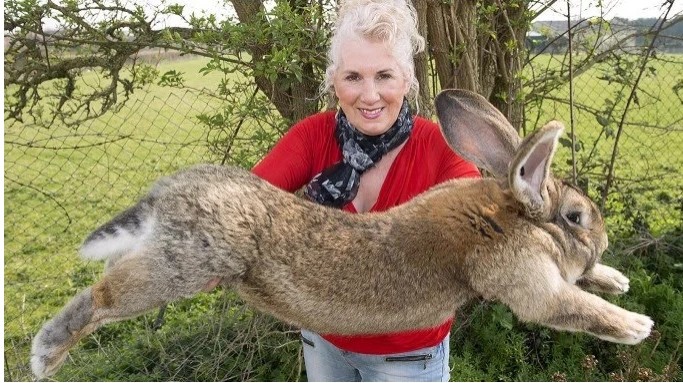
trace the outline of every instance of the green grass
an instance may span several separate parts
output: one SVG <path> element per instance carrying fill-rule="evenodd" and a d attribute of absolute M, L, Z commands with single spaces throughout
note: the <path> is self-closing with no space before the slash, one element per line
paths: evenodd
<path fill-rule="evenodd" d="M 636 98 L 628 107 L 622 134 L 617 144 L 616 136 L 631 88 L 618 83 L 599 79 L 614 71 L 612 62 L 600 64 L 588 71 L 577 76 L 574 85 L 574 129 L 577 139 L 583 146 L 577 153 L 579 168 L 593 182 L 590 186 L 592 196 L 599 202 L 598 188 L 604 186 L 604 177 L 613 152 L 617 147 L 614 174 L 616 181 L 608 202 L 609 226 L 615 230 L 621 225 L 624 214 L 646 214 L 651 232 L 660 233 L 681 222 L 681 209 L 672 209 L 683 197 L 683 136 L 680 129 L 683 125 L 683 93 L 679 96 L 672 87 L 683 78 L 683 57 L 679 55 L 663 56 L 649 63 L 645 74 L 640 81 Z M 569 106 L 563 102 L 552 102 L 552 98 L 568 100 L 569 88 L 568 84 L 546 96 L 541 106 L 535 105 L 527 109 L 527 129 L 532 130 L 536 121 L 540 124 L 552 119 L 557 119 L 565 123 L 567 136 L 571 129 Z M 571 174 L 570 168 L 571 151 L 567 148 L 561 147 L 554 162 L 555 171 L 563 175 Z M 539 56 L 534 64 L 534 68 L 556 68 L 561 64 L 551 61 L 550 56 Z M 596 111 L 610 110 L 610 105 L 614 105 L 611 113 L 599 113 L 608 122 L 606 126 L 600 124 L 595 113 L 585 110 L 584 105 Z M 623 195 L 634 196 L 633 200 L 623 201 Z M 633 68 L 631 78 L 635 79 L 637 68 Z M 585 161 L 591 166 L 583 166 Z"/>
<path fill-rule="evenodd" d="M 28 362 L 31 338 L 43 322 L 56 313 L 71 297 L 100 277 L 102 264 L 84 261 L 77 257 L 77 248 L 89 232 L 137 199 L 156 178 L 197 162 L 217 162 L 221 159 L 205 145 L 208 133 L 195 116 L 219 110 L 220 102 L 184 88 L 151 86 L 145 91 L 136 91 L 127 107 L 77 127 L 54 126 L 49 129 L 14 122 L 5 126 L 5 380 L 31 380 Z M 76 346 L 56 380 L 289 380 L 302 378 L 298 340 L 285 325 L 245 309 L 233 295 L 217 292 L 171 305 L 164 326 L 158 331 L 151 330 L 155 312 L 130 321 L 106 326 Z M 680 276 L 680 253 L 657 252 L 643 259 L 632 256 L 625 260 L 615 257 L 623 247 L 616 243 L 616 250 L 610 250 L 607 262 L 622 266 L 634 280 L 634 293 L 616 301 L 648 314 L 656 309 L 663 341 L 633 348 L 606 344 L 588 337 L 550 331 L 517 323 L 505 308 L 494 305 L 474 306 L 464 311 L 453 332 L 452 357 L 454 380 L 551 380 L 556 372 L 564 374 L 571 380 L 606 380 L 610 372 L 627 370 L 615 356 L 622 352 L 659 375 L 680 349 L 681 297 L 681 287 L 671 282 Z M 672 199 L 681 198 L 682 139 L 680 129 L 683 108 L 663 77 L 645 77 L 639 107 L 631 107 L 617 166 L 621 189 L 638 186 L 627 179 L 650 178 L 657 191 L 639 194 L 630 209 L 643 209 L 658 230 L 665 231 L 680 222 L 680 212 L 660 194 L 670 194 Z M 600 109 L 617 87 L 597 81 L 598 69 L 577 78 L 576 100 Z M 160 72 L 172 69 L 185 73 L 186 87 L 213 89 L 223 78 L 215 74 L 204 76 L 197 73 L 206 59 L 190 59 L 161 64 Z M 576 132 L 585 145 L 579 156 L 585 156 L 602 128 L 591 114 L 580 112 L 576 118 Z M 566 105 L 546 103 L 541 108 L 540 122 L 553 118 L 570 121 Z M 602 363 L 598 371 L 584 371 L 575 364 L 588 353 L 597 356 Z M 658 68 L 658 73 L 683 79 L 681 61 Z M 554 165 L 559 173 L 567 173 L 568 149 L 561 148 Z M 611 150 L 611 140 L 598 141 L 597 157 L 607 159 Z M 661 126 L 678 124 L 677 134 L 637 125 L 642 122 Z M 613 216 L 610 225 L 621 225 L 618 215 Z M 562 97 L 568 91 L 564 87 L 555 94 Z M 655 264 L 647 263 L 654 259 L 665 259 Z M 618 211 L 619 199 L 611 202 Z M 66 146 L 72 149 L 51 149 Z"/>
<path fill-rule="evenodd" d="M 98 263 L 87 263 L 77 258 L 77 248 L 87 233 L 135 200 L 159 177 L 194 163 L 212 161 L 205 144 L 205 132 L 196 118 L 197 113 L 210 111 L 217 106 L 216 101 L 184 89 L 152 86 L 149 92 L 138 91 L 123 109 L 77 127 L 54 126 L 49 129 L 16 123 L 6 124 L 5 129 L 5 346 L 10 365 L 19 366 L 19 379 L 31 379 L 25 370 L 28 354 L 28 341 L 39 326 L 79 290 L 96 280 L 102 266 Z M 189 72 L 187 85 L 213 87 L 218 80 L 215 76 L 200 76 L 195 73 L 205 60 L 169 62 L 159 68 L 162 72 L 168 68 Z M 55 147 L 72 147 L 54 151 Z"/>

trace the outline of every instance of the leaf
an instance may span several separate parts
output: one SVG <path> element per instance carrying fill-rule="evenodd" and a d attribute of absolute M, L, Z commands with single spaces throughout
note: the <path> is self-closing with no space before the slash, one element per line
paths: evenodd
<path fill-rule="evenodd" d="M 159 80 L 158 84 L 162 86 L 168 86 L 181 87 L 184 81 L 182 72 L 179 72 L 175 70 L 171 70 L 164 73 Z"/>
<path fill-rule="evenodd" d="M 514 318 L 512 314 L 505 306 L 499 305 L 493 305 L 493 317 L 494 321 L 498 323 L 501 327 L 507 330 L 512 330 L 514 323 Z"/>
<path fill-rule="evenodd" d="M 184 9 L 184 5 L 178 4 L 170 4 L 165 10 L 165 12 L 173 14 L 180 16 L 182 16 L 183 11 Z"/>
<path fill-rule="evenodd" d="M 604 127 L 605 127 L 610 124 L 608 123 L 610 122 L 609 119 L 604 116 L 600 114 L 596 114 L 596 119 L 599 124 Z"/>
<path fill-rule="evenodd" d="M 559 140 L 559 142 L 563 147 L 570 148 L 572 147 L 572 143 L 570 139 L 569 138 L 561 137 Z"/>
<path fill-rule="evenodd" d="M 568 148 L 572 148 L 572 144 L 571 137 L 562 137 L 559 139 L 559 143 L 564 147 Z M 583 142 L 575 139 L 573 149 L 573 151 L 577 152 L 582 150 L 583 148 Z"/>

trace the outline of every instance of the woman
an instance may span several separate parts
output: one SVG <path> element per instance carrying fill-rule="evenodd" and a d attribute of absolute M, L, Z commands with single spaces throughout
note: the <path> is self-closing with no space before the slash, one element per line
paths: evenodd
<path fill-rule="evenodd" d="M 305 195 L 317 203 L 340 208 L 351 213 L 382 211 L 403 203 L 434 185 L 453 178 L 480 176 L 477 169 L 453 153 L 445 142 L 437 125 L 429 120 L 413 116 L 407 99 L 416 97 L 418 85 L 414 72 L 413 55 L 423 49 L 424 41 L 418 34 L 414 9 L 403 0 L 358 0 L 344 2 L 340 9 L 328 56 L 329 62 L 323 87 L 337 99 L 339 110 L 315 114 L 295 124 L 270 152 L 253 169 L 254 173 L 281 188 L 293 192 L 305 186 Z M 451 319 L 436 328 L 418 329 L 407 332 L 358 336 L 341 336 L 333 334 L 318 334 L 302 329 L 302 336 L 307 376 L 310 381 L 447 381 L 449 377 L 448 359 Z"/>

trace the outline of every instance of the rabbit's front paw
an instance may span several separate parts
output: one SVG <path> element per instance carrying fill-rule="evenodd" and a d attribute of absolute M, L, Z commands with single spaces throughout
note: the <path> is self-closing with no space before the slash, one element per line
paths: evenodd
<path fill-rule="evenodd" d="M 603 265 L 595 265 L 597 266 L 601 266 L 601 272 L 604 277 L 608 283 L 612 285 L 612 291 L 615 293 L 626 293 L 629 289 L 629 279 L 623 274 L 619 271 L 611 267 Z"/>
<path fill-rule="evenodd" d="M 622 323 L 621 329 L 614 336 L 605 334 L 598 336 L 602 339 L 618 343 L 633 345 L 639 343 L 650 335 L 654 323 L 652 319 L 645 315 L 626 311 L 621 319 Z"/>
<path fill-rule="evenodd" d="M 624 343 L 629 344 L 636 344 L 648 337 L 654 324 L 653 320 L 648 316 L 636 313 L 629 313 L 630 315 L 628 322 L 629 327 L 627 331 L 627 335 L 624 339 Z"/>
<path fill-rule="evenodd" d="M 576 283 L 586 288 L 596 291 L 614 294 L 623 294 L 629 290 L 629 279 L 619 271 L 611 267 L 601 264 L 597 264 Z"/>

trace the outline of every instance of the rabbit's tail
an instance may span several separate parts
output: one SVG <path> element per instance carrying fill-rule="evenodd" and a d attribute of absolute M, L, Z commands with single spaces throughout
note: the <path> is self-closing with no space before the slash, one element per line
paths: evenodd
<path fill-rule="evenodd" d="M 137 204 L 121 213 L 110 221 L 101 226 L 89 235 L 81 247 L 80 253 L 83 258 L 95 260 L 101 260 L 108 259 L 114 256 L 130 252 L 141 245 L 150 234 L 153 228 L 153 220 L 151 216 L 148 201 L 143 200 Z"/>

